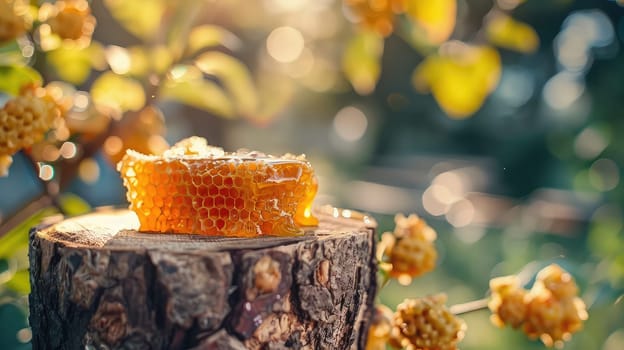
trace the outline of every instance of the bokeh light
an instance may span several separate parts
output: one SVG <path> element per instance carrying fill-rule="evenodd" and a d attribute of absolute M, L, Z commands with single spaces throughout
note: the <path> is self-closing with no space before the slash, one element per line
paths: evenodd
<path fill-rule="evenodd" d="M 450 209 L 446 214 L 446 218 L 451 225 L 455 227 L 464 227 L 470 225 L 473 221 L 475 214 L 475 209 L 471 201 L 466 199 L 462 199 L 452 204 Z"/>
<path fill-rule="evenodd" d="M 579 99 L 585 90 L 585 86 L 578 74 L 575 74 L 567 72 L 560 72 L 548 80 L 545 85 L 543 91 L 543 98 L 547 105 L 554 109 L 559 110 L 567 109 L 573 105 L 573 103 Z"/>
<path fill-rule="evenodd" d="M 131 59 L 128 50 L 122 47 L 114 45 L 109 45 L 106 49 L 105 53 L 106 59 L 112 71 L 118 74 L 124 74 L 130 71 L 131 65 Z"/>
<path fill-rule="evenodd" d="M 302 53 L 304 48 L 304 38 L 300 31 L 290 26 L 283 26 L 275 29 L 270 33 L 266 41 L 266 47 L 269 55 L 277 61 L 283 63 L 289 63 L 297 60 Z"/>
<path fill-rule="evenodd" d="M 19 342 L 24 343 L 29 343 L 32 339 L 32 332 L 30 328 L 22 328 L 24 329 L 20 329 L 17 333 L 16 336 Z"/>
<path fill-rule="evenodd" d="M 599 10 L 582 10 L 573 13 L 567 17 L 562 26 L 562 30 L 554 41 L 555 53 L 559 63 L 564 69 L 571 71 L 586 71 L 593 60 L 594 55 L 591 50 L 593 48 L 609 46 L 614 41 L 615 33 L 614 29 L 609 19 L 604 13 Z"/>
<path fill-rule="evenodd" d="M 109 155 L 113 155 L 117 154 L 122 151 L 123 147 L 123 141 L 120 137 L 116 136 L 109 136 L 105 141 L 103 146 L 104 152 L 108 154 Z"/>
<path fill-rule="evenodd" d="M 603 350 L 617 350 L 624 349 L 624 329 L 621 329 L 610 334 L 608 338 L 606 340 L 602 349 Z"/>
<path fill-rule="evenodd" d="M 355 142 L 362 138 L 366 132 L 368 125 L 368 120 L 365 114 L 359 109 L 352 106 L 348 106 L 339 111 L 334 118 L 333 123 L 334 130 L 339 137 L 348 142 Z"/>
<path fill-rule="evenodd" d="M 39 175 L 38 173 L 39 178 L 45 181 L 49 181 L 53 179 L 54 175 L 54 167 L 48 164 L 43 163 L 39 163 Z"/>
<path fill-rule="evenodd" d="M 604 132 L 592 127 L 588 127 L 579 133 L 574 142 L 574 148 L 576 155 L 583 159 L 592 159 L 600 155 L 609 144 L 609 140 Z"/>
<path fill-rule="evenodd" d="M 619 184 L 620 178 L 620 173 L 618 165 L 612 160 L 603 158 L 595 161 L 591 166 L 589 170 L 589 180 L 590 184 L 600 191 L 609 191 L 614 189 Z"/>
<path fill-rule="evenodd" d="M 80 91 L 74 94 L 74 108 L 76 112 L 82 112 L 86 110 L 89 106 L 90 102 L 90 98 L 88 93 Z"/>
<path fill-rule="evenodd" d="M 76 156 L 77 152 L 77 147 L 75 143 L 71 142 L 65 142 L 61 145 L 60 150 L 60 154 L 63 158 L 68 159 L 74 158 Z"/>
<path fill-rule="evenodd" d="M 94 183 L 99 180 L 100 174 L 100 168 L 96 160 L 92 158 L 87 158 L 80 163 L 79 167 L 78 174 L 81 180 L 87 183 Z"/>

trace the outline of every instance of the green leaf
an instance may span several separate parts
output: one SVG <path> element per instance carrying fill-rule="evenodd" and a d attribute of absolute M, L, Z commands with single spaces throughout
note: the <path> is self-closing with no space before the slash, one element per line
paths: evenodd
<path fill-rule="evenodd" d="M 16 271 L 11 279 L 4 284 L 4 286 L 20 294 L 24 295 L 30 293 L 29 271 L 27 268 L 22 270 Z"/>
<path fill-rule="evenodd" d="M 154 37 L 159 31 L 165 12 L 167 2 L 163 0 L 135 0 L 131 1 L 123 0 L 105 0 L 104 3 L 112 15 L 118 22 L 122 26 L 131 33 L 142 39 L 146 40 Z"/>
<path fill-rule="evenodd" d="M 161 86 L 161 96 L 165 99 L 176 101 L 207 111 L 211 112 L 223 117 L 231 118 L 235 116 L 235 110 L 228 96 L 220 85 L 213 81 L 204 79 L 203 75 L 199 69 L 193 66 L 183 65 L 178 65 L 173 68 L 168 75 L 169 79 Z"/>
<path fill-rule="evenodd" d="M 91 94 L 94 101 L 98 104 L 104 105 L 118 110 L 124 112 L 130 110 L 138 110 L 145 105 L 145 93 L 141 84 L 135 80 L 131 78 L 118 75 L 112 72 L 106 72 L 97 78 L 94 82 L 91 89 Z"/>
<path fill-rule="evenodd" d="M 66 193 L 61 196 L 60 200 L 60 204 L 64 212 L 69 216 L 73 216 L 87 213 L 91 210 L 91 206 L 82 198 L 72 193 Z"/>
<path fill-rule="evenodd" d="M 173 57 L 178 61 L 182 58 L 192 26 L 196 18 L 201 12 L 205 2 L 193 0 L 176 0 L 175 5 L 168 13 L 167 23 L 165 26 L 167 30 L 166 34 L 167 38 L 166 43 Z"/>
<path fill-rule="evenodd" d="M 364 95 L 369 94 L 374 91 L 377 82 L 381 72 L 381 68 L 380 59 L 383 53 L 384 43 L 382 37 L 376 33 L 369 31 L 362 31 L 351 38 L 344 53 L 342 61 L 342 68 L 347 78 L 358 93 Z"/>
<path fill-rule="evenodd" d="M 18 41 L 14 40 L 10 42 L 0 46 L 0 65 L 25 65 L 28 60 L 24 55 Z"/>
<path fill-rule="evenodd" d="M 0 66 L 0 91 L 13 95 L 17 95 L 22 86 L 31 83 L 41 84 L 42 78 L 38 72 L 29 66 Z"/>
<path fill-rule="evenodd" d="M 201 25 L 192 29 L 189 35 L 187 51 L 188 54 L 193 54 L 207 48 L 221 46 L 233 51 L 238 49 L 242 44 L 240 39 L 233 33 L 219 26 L 211 25 Z"/>
<path fill-rule="evenodd" d="M 234 101 L 237 112 L 241 115 L 248 116 L 253 116 L 257 111 L 258 100 L 253 82 L 251 78 L 251 74 L 245 65 L 235 58 L 224 53 L 215 51 L 211 51 L 200 55 L 195 62 L 196 66 L 203 72 L 214 77 L 218 78 Z"/>
<path fill-rule="evenodd" d="M 104 52 L 101 46 L 97 43 L 93 43 L 85 48 L 72 48 L 65 46 L 61 46 L 57 49 L 48 52 L 48 61 L 55 70 L 57 74 L 61 79 L 76 85 L 81 84 L 89 77 L 92 67 L 101 67 L 104 60 Z"/>

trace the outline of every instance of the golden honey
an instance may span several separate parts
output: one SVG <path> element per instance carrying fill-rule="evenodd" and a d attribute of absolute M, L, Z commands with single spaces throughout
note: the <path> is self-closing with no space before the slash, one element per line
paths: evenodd
<path fill-rule="evenodd" d="M 118 168 L 124 181 L 131 210 L 138 215 L 141 231 L 184 233 L 195 233 L 209 235 L 240 236 L 275 235 L 283 236 L 300 234 L 302 226 L 315 226 L 318 222 L 311 212 L 312 202 L 317 191 L 317 182 L 311 165 L 302 157 L 288 155 L 278 158 L 250 152 L 225 153 L 222 149 L 208 146 L 203 138 L 193 137 L 179 142 L 161 156 L 148 156 L 129 150 L 119 163 Z"/>

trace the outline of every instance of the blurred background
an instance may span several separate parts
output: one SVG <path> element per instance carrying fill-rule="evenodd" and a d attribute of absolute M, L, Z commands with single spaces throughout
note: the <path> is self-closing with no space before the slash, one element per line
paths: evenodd
<path fill-rule="evenodd" d="M 624 143 L 617 135 L 624 132 L 624 2 L 604 0 L 447 0 L 425 1 L 379 0 L 131 1 L 109 0 L 90 2 L 90 12 L 98 23 L 85 42 L 59 40 L 53 33 L 54 2 L 40 4 L 30 33 L 0 46 L 1 65 L 33 67 L 46 83 L 53 82 L 75 99 L 65 125 L 55 127 L 42 144 L 14 154 L 8 177 L 0 178 L 0 217 L 4 220 L 0 246 L 0 341 L 3 349 L 28 349 L 30 336 L 27 320 L 27 229 L 54 210 L 26 210 L 47 193 L 58 197 L 69 214 L 104 205 L 125 206 L 125 192 L 113 165 L 127 147 L 156 152 L 182 138 L 195 134 L 230 151 L 245 147 L 275 154 L 306 153 L 320 180 L 318 203 L 366 211 L 379 221 L 379 233 L 392 229 L 395 213 L 418 213 L 437 231 L 439 258 L 437 269 L 405 286 L 390 282 L 378 299 L 393 308 L 404 299 L 444 291 L 451 305 L 485 297 L 490 277 L 533 271 L 557 261 L 576 278 L 590 314 L 584 329 L 565 345 L 567 349 L 624 350 L 624 187 L 621 183 Z M 487 310 L 463 316 L 469 327 L 461 349 L 543 349 L 541 342 L 528 340 L 522 332 L 492 326 Z M 2 94 L 0 106 L 12 94 Z"/>

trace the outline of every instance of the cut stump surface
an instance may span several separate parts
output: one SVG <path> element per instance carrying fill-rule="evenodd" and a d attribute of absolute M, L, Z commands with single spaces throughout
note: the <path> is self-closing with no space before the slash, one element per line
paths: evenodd
<path fill-rule="evenodd" d="M 276 349 L 291 348 L 314 349 L 363 349 L 376 288 L 374 253 L 375 230 L 373 224 L 358 219 L 338 217 L 329 213 L 320 215 L 321 225 L 297 237 L 236 238 L 145 233 L 137 232 L 138 222 L 133 212 L 125 210 L 107 210 L 61 221 L 51 226 L 31 230 L 29 259 L 31 268 L 30 322 L 33 332 L 33 349 Z"/>

